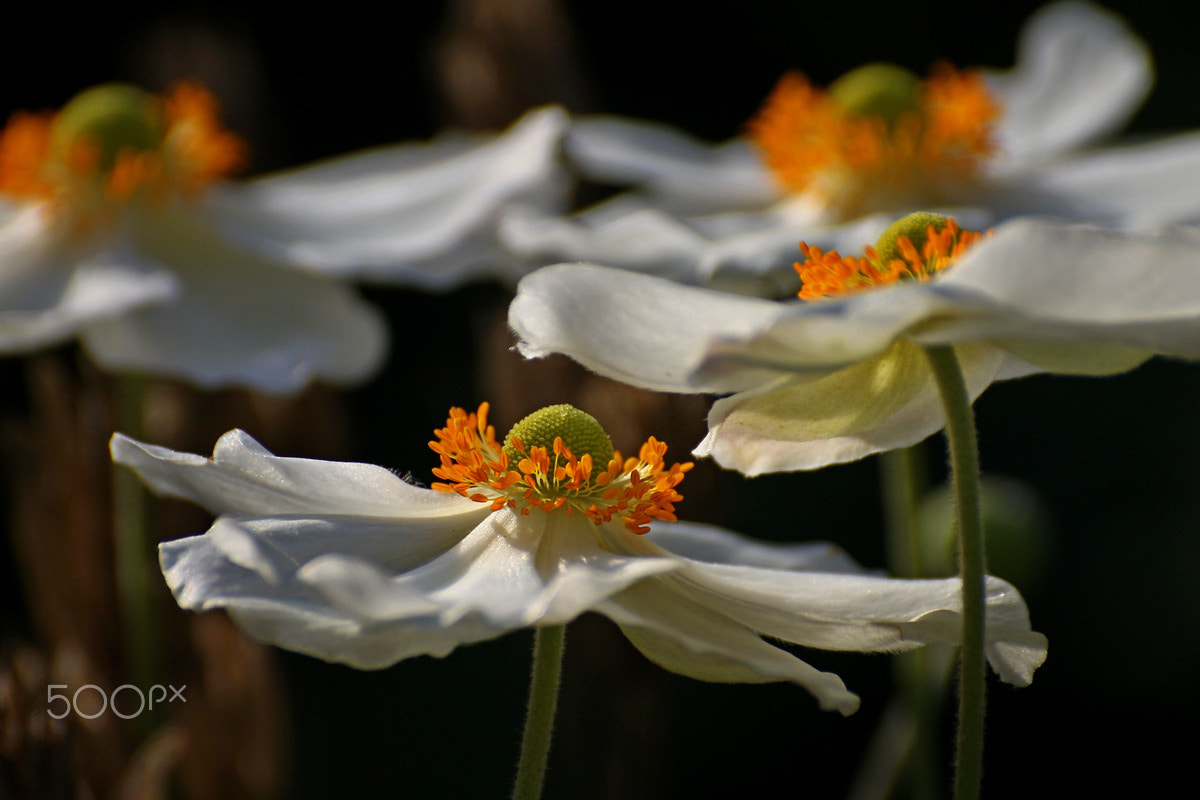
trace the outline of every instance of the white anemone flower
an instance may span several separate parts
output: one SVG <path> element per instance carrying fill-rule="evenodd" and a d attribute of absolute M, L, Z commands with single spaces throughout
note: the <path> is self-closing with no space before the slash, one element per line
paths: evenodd
<path fill-rule="evenodd" d="M 636 458 L 622 459 L 596 420 L 569 406 L 550 406 L 518 423 L 502 443 L 496 440 L 484 403 L 476 413 L 455 409 L 431 446 L 442 457 L 433 489 L 415 486 L 380 466 L 277 457 L 239 430 L 221 437 L 211 459 L 113 436 L 113 459 L 134 469 L 155 491 L 192 500 L 219 515 L 207 533 L 161 544 L 161 567 L 180 606 L 191 610 L 225 609 L 248 635 L 284 648 L 363 669 L 381 668 L 416 655 L 445 656 L 457 647 L 526 627 L 561 625 L 590 610 L 612 618 L 639 650 L 666 669 L 702 680 L 725 682 L 791 681 L 812 691 L 822 707 L 851 714 L 859 702 L 837 676 L 818 670 L 762 637 L 827 650 L 895 652 L 930 643 L 957 644 L 961 632 L 959 580 L 899 580 L 866 573 L 830 544 L 763 544 L 712 527 L 674 522 L 679 485 L 691 464 L 664 465 L 665 444 L 650 438 Z M 1002 680 L 1025 686 L 1046 656 L 1046 637 L 1031 630 L 1026 605 L 1011 584 L 987 578 L 987 655 Z"/>
<path fill-rule="evenodd" d="M 979 229 L 1016 215 L 1040 215 L 1134 227 L 1189 223 L 1200 219 L 1200 134 L 1192 133 L 1151 141 L 1098 148 L 1089 146 L 1120 128 L 1140 105 L 1152 84 L 1152 66 L 1146 46 L 1112 13 L 1087 3 L 1065 2 L 1045 6 L 1033 15 L 1021 34 L 1015 67 L 1007 71 L 960 71 L 939 64 L 925 81 L 898 67 L 873 63 L 840 78 L 826 92 L 797 74 L 785 75 L 743 136 L 715 146 L 664 125 L 612 117 L 584 117 L 574 121 L 564 146 L 582 175 L 599 182 L 638 189 L 567 218 L 523 212 L 505 220 L 504 237 L 510 248 L 535 263 L 590 261 L 663 275 L 684 282 L 732 287 L 750 293 L 776 293 L 799 240 L 849 252 L 870 243 L 891 220 L 913 210 L 940 209 Z"/>
<path fill-rule="evenodd" d="M 551 204 L 562 186 L 557 146 L 566 119 L 553 108 L 532 114 L 505 135 L 486 140 L 452 136 L 431 144 L 393 146 L 246 182 L 223 180 L 244 161 L 243 143 L 221 128 L 212 96 L 196 85 L 183 83 L 161 98 L 128 85 L 110 84 L 84 91 L 56 114 L 15 114 L 0 137 L 0 354 L 20 354 L 77 337 L 101 368 L 183 377 L 205 388 L 239 385 L 276 393 L 293 393 L 317 377 L 335 383 L 359 382 L 375 373 L 387 349 L 387 332 L 381 315 L 338 278 L 368 274 L 385 262 L 410 271 L 422 285 L 444 287 L 462 279 L 464 266 L 493 260 L 495 217 L 504 201 Z"/>
<path fill-rule="evenodd" d="M 809 258 L 797 266 L 807 290 L 827 296 L 783 302 L 684 285 L 658 277 L 595 265 L 558 265 L 539 270 L 522 281 L 508 315 L 523 354 L 531 359 L 561 352 L 601 375 L 650 390 L 725 395 L 710 408 L 708 436 L 694 452 L 748 474 L 818 468 L 917 443 L 942 428 L 946 422 L 924 348 L 953 346 L 972 400 L 994 381 L 1042 372 L 1099 376 L 1128 370 L 1155 354 L 1200 359 L 1200 231 L 1188 228 L 1130 232 L 1026 219 L 1009 221 L 963 252 L 973 239 L 938 215 L 914 214 L 894 224 L 892 240 L 858 260 L 806 247 Z"/>

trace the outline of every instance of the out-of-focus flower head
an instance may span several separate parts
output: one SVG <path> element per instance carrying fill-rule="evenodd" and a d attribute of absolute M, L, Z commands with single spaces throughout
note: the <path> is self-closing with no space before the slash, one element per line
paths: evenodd
<path fill-rule="evenodd" d="M 1017 215 L 1042 215 L 1134 227 L 1200 220 L 1200 135 L 1194 133 L 1136 144 L 1089 148 L 1122 126 L 1144 99 L 1152 83 L 1151 59 L 1145 45 L 1113 13 L 1084 2 L 1063 2 L 1045 6 L 1028 21 L 1019 41 L 1016 65 L 1010 70 L 959 70 L 941 62 L 924 79 L 895 65 L 875 63 L 853 70 L 823 90 L 798 73 L 784 75 L 741 137 L 713 146 L 661 124 L 610 117 L 576 119 L 565 144 L 572 161 L 588 179 L 635 190 L 566 218 L 524 213 L 507 219 L 503 232 L 510 247 L 533 262 L 592 261 L 750 293 L 782 294 L 795 289 L 787 268 L 798 239 L 829 249 L 854 252 L 873 240 L 892 219 L 914 210 L 936 208 L 974 227 L 985 227 Z"/>
<path fill-rule="evenodd" d="M 161 98 L 127 84 L 105 84 L 81 92 L 57 113 L 14 113 L 0 140 L 0 353 L 22 353 L 77 336 L 101 367 L 184 377 L 204 387 L 242 385 L 279 393 L 294 392 L 316 376 L 337 382 L 363 380 L 378 366 L 387 345 L 382 318 L 347 287 L 270 260 L 229 241 L 208 215 L 215 184 L 245 163 L 245 146 L 219 124 L 215 99 L 197 84 L 183 83 Z"/>

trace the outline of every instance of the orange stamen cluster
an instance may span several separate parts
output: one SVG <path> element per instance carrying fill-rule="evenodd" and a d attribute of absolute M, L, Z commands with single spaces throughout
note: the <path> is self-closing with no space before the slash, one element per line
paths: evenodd
<path fill-rule="evenodd" d="M 16 112 L 0 135 L 0 193 L 19 199 L 51 200 L 69 206 L 93 201 L 98 187 L 101 198 L 123 202 L 138 194 L 159 200 L 172 195 L 194 195 L 215 181 L 244 167 L 246 150 L 244 142 L 220 126 L 217 103 L 210 93 L 196 83 L 184 82 L 175 86 L 161 101 L 165 134 L 159 150 L 121 149 L 110 166 L 101 164 L 98 144 L 83 138 L 72 143 L 66 153 L 54 154 L 52 142 L 55 113 Z"/>
<path fill-rule="evenodd" d="M 164 99 L 165 115 L 167 123 L 166 150 L 177 178 L 177 184 L 185 193 L 197 193 L 216 180 L 233 174 L 245 168 L 247 159 L 245 142 L 224 128 L 219 120 L 219 107 L 214 95 L 195 82 L 183 82 L 176 85 Z"/>
<path fill-rule="evenodd" d="M 487 423 L 488 403 L 482 403 L 476 413 L 452 407 L 446 427 L 435 431 L 436 440 L 428 443 L 442 462 L 432 473 L 445 481 L 431 484 L 436 491 L 454 492 L 477 502 L 488 503 L 494 512 L 507 507 L 526 515 L 537 509 L 549 513 L 560 509 L 566 514 L 580 513 L 598 525 L 617 520 L 635 534 L 645 534 L 652 519 L 675 521 L 674 504 L 683 498 L 675 489 L 693 465 L 689 462 L 666 467 L 663 458 L 668 446 L 652 437 L 641 447 L 638 458 L 623 459 L 617 451 L 604 469 L 592 478 L 593 461 L 589 453 L 577 458 L 558 436 L 551 447 L 527 447 L 514 436 L 513 446 L 521 458 L 514 465 L 496 438 L 494 427 Z"/>
<path fill-rule="evenodd" d="M 1000 112 L 979 72 L 960 72 L 947 65 L 939 65 L 922 84 L 916 109 L 891 122 L 878 117 L 849 115 L 826 91 L 812 86 L 802 74 L 793 71 L 782 77 L 755 118 L 747 124 L 748 133 L 761 151 L 764 161 L 786 190 L 799 193 L 812 192 L 821 200 L 849 214 L 871 208 L 866 194 L 873 192 L 883 196 L 906 194 L 937 195 L 948 184 L 975 177 L 984 161 L 995 151 L 991 128 Z"/>
<path fill-rule="evenodd" d="M 896 283 L 902 280 L 926 281 L 951 265 L 986 234 L 960 229 L 955 220 L 948 218 L 940 231 L 931 224 L 926 230 L 926 238 L 919 250 L 908 236 L 901 235 L 895 241 L 900 256 L 882 259 L 874 247 L 865 247 L 863 257 L 842 256 L 836 251 L 824 252 L 818 247 L 801 242 L 799 246 L 806 261 L 794 263 L 802 284 L 799 299 L 812 300 L 852 293 L 863 289 Z"/>
<path fill-rule="evenodd" d="M 46 180 L 43 169 L 49 151 L 50 137 L 53 115 L 48 113 L 15 112 L 11 117 L 8 124 L 0 134 L 0 193 L 17 198 L 31 197 L 46 194 Z"/>

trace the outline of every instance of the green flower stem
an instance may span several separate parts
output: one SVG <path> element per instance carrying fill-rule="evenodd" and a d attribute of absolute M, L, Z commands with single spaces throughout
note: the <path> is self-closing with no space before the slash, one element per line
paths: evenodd
<path fill-rule="evenodd" d="M 910 447 L 884 452 L 880 458 L 882 490 L 886 519 L 887 552 L 890 572 L 897 577 L 924 577 L 916 517 L 919 503 L 927 488 L 924 473 L 925 462 L 919 444 Z"/>
<path fill-rule="evenodd" d="M 132 683 L 146 690 L 158 680 L 157 663 L 156 622 L 151 593 L 151 576 L 157 574 L 148 551 L 147 512 L 146 493 L 138 477 L 131 470 L 113 466 L 113 528 L 116 586 L 121 617 L 127 673 Z M 145 388 L 143 378 L 122 376 L 116 380 L 117 429 L 136 438 L 142 438 Z"/>
<path fill-rule="evenodd" d="M 922 648 L 911 652 L 896 654 L 892 659 L 895 694 L 880 720 L 858 773 L 847 795 L 848 800 L 878 800 L 889 797 L 927 798 L 939 795 L 940 764 L 935 723 L 939 716 L 945 689 L 945 653 Z M 927 490 L 924 453 L 920 445 L 883 452 L 879 458 L 889 572 L 902 579 L 927 577 L 921 554 L 917 516 L 920 502 Z"/>
<path fill-rule="evenodd" d="M 948 653 L 923 648 L 892 657 L 895 695 L 881 719 L 855 781 L 847 796 L 848 800 L 877 800 L 888 797 L 928 798 L 940 795 L 941 771 L 936 723 L 944 700 Z M 897 578 L 929 578 L 923 561 L 917 517 L 920 502 L 927 490 L 924 452 L 919 445 L 887 451 L 879 458 L 889 571 Z"/>
<path fill-rule="evenodd" d="M 980 475 L 978 446 L 971 402 L 956 355 L 950 346 L 926 347 L 947 420 L 946 426 L 956 510 L 956 527 L 959 538 L 959 567 L 962 584 L 962 608 L 963 630 L 961 647 L 956 765 L 954 792 L 955 800 L 977 800 L 981 792 L 986 689 L 985 624 L 985 551 L 980 500 Z"/>
<path fill-rule="evenodd" d="M 537 800 L 541 796 L 557 702 L 565 637 L 565 625 L 536 627 L 531 680 L 526 719 L 516 780 L 512 796 L 513 800 Z"/>

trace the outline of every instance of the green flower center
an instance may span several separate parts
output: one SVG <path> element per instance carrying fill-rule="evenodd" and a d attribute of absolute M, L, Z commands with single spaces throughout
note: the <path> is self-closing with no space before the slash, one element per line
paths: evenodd
<path fill-rule="evenodd" d="M 920 78 L 906 69 L 889 63 L 872 63 L 857 68 L 845 74 L 833 82 L 828 89 L 828 95 L 841 106 L 850 118 L 875 117 L 883 120 L 892 127 L 905 114 L 919 111 L 922 86 Z"/>
<path fill-rule="evenodd" d="M 51 135 L 51 151 L 58 160 L 69 160 L 78 145 L 93 148 L 96 160 L 95 166 L 103 173 L 110 172 L 121 153 L 156 152 L 161 148 L 166 126 L 160 102 L 152 95 L 132 85 L 113 83 L 90 88 L 73 97 L 56 117 Z"/>
<path fill-rule="evenodd" d="M 881 263 L 888 264 L 892 259 L 904 259 L 898 240 L 902 237 L 907 238 L 918 252 L 922 251 L 927 240 L 930 226 L 938 233 L 946 227 L 947 217 L 931 212 L 914 212 L 894 222 L 883 231 L 875 246 L 875 250 Z"/>
<path fill-rule="evenodd" d="M 546 407 L 527 416 L 515 424 L 505 437 L 503 449 L 514 467 L 524 457 L 513 444 L 514 438 L 520 439 L 526 454 L 534 447 L 542 447 L 552 453 L 555 439 L 561 437 L 563 443 L 577 459 L 582 459 L 585 454 L 591 456 L 593 464 L 591 478 L 606 469 L 614 454 L 614 449 L 610 438 L 596 419 L 590 415 L 568 404 L 559 404 Z"/>

